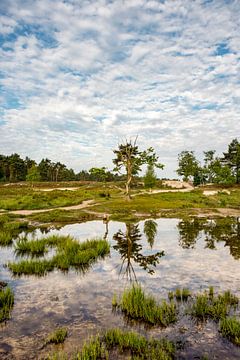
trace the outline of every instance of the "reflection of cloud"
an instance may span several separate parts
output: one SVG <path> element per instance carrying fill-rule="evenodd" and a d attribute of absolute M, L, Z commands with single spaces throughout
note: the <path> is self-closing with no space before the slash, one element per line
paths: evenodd
<path fill-rule="evenodd" d="M 113 1 L 105 5 L 100 1 L 76 2 L 46 0 L 38 1 L 10 0 L 0 5 L 1 41 L 0 53 L 1 61 L 2 108 L 0 152 L 19 152 L 24 155 L 30 155 L 38 160 L 43 156 L 58 159 L 77 169 L 91 166 L 93 161 L 98 165 L 111 165 L 112 149 L 121 138 L 139 134 L 139 141 L 144 147 L 149 145 L 149 138 L 153 141 L 162 161 L 167 163 L 167 172 L 174 168 L 177 155 L 183 148 L 191 148 L 199 151 L 213 147 L 222 152 L 229 141 L 238 133 L 239 94 L 239 19 L 240 3 L 220 1 L 204 2 L 166 1 L 162 3 L 155 1 L 125 2 Z M 216 143 L 212 145 L 213 137 Z"/>

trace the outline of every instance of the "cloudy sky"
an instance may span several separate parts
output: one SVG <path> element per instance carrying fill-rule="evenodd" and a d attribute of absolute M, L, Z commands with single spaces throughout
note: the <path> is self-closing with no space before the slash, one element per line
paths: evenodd
<path fill-rule="evenodd" d="M 183 150 L 194 150 L 198 156 L 204 150 L 216 149 L 219 154 L 226 149 L 228 143 L 240 134 L 240 1 L 236 0 L 157 0 L 0 0 L 0 153 L 7 155 L 16 152 L 23 156 L 29 156 L 38 161 L 43 157 L 58 160 L 77 170 L 106 165 L 112 169 L 113 149 L 124 139 L 137 137 L 140 149 L 153 146 L 166 168 L 160 176 L 176 177 L 177 155 Z"/>

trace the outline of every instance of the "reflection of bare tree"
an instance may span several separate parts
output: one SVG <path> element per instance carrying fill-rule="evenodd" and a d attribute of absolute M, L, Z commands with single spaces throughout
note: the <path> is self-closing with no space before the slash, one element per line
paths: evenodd
<path fill-rule="evenodd" d="M 130 281 L 136 280 L 136 276 L 132 261 L 139 264 L 139 266 L 145 270 L 150 274 L 154 273 L 153 267 L 155 267 L 159 260 L 164 254 L 164 252 L 158 252 L 152 255 L 144 255 L 141 253 L 142 249 L 142 245 L 138 242 L 141 240 L 141 234 L 138 225 L 132 224 L 126 224 L 126 232 L 122 232 L 120 229 L 112 238 L 118 243 L 112 247 L 119 252 L 121 256 L 122 262 L 120 270 L 120 274 L 124 272 L 124 273 Z M 125 271 L 123 270 L 125 265 Z"/>
<path fill-rule="evenodd" d="M 194 248 L 200 232 L 202 229 L 202 225 L 203 225 L 202 221 L 198 219 L 184 220 L 182 219 L 178 224 L 177 226 L 179 231 L 179 237 L 180 235 L 179 243 L 181 247 L 185 249 Z"/>
<path fill-rule="evenodd" d="M 197 219 L 187 220 L 181 220 L 178 225 L 179 232 L 180 238 L 180 245 L 184 248 L 194 248 L 196 243 L 199 236 L 201 230 L 205 236 L 205 240 L 206 244 L 204 247 L 212 250 L 216 249 L 216 243 L 223 241 L 225 242 L 225 246 L 228 246 L 230 250 L 230 254 L 236 259 L 240 259 L 240 223 L 238 218 L 234 219 L 229 217 L 227 218 L 223 218 L 211 220 L 201 220 Z"/>
<path fill-rule="evenodd" d="M 151 248 L 151 250 L 154 244 L 155 237 L 157 233 L 157 223 L 153 220 L 146 220 L 144 224 L 144 233 Z"/>

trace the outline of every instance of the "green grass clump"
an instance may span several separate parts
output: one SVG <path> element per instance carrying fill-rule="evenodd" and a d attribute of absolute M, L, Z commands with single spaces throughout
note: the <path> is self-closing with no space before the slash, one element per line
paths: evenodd
<path fill-rule="evenodd" d="M 46 274 L 54 269 L 54 265 L 52 261 L 50 260 L 34 260 L 30 259 L 32 260 L 23 260 L 17 263 L 8 263 L 8 268 L 12 271 L 13 275 L 17 276 L 24 275 L 33 275 L 41 276 L 46 275 Z"/>
<path fill-rule="evenodd" d="M 134 332 L 126 332 L 119 329 L 109 329 L 101 337 L 98 335 L 94 337 L 90 338 L 90 340 L 84 344 L 82 350 L 77 352 L 71 359 L 78 360 L 108 360 L 111 358 L 118 358 L 116 351 L 122 355 L 122 354 L 129 358 L 136 360 L 169 360 L 173 359 L 175 351 L 175 347 L 173 343 L 163 338 L 159 340 L 151 339 L 149 340 L 142 336 Z M 65 359 L 64 354 L 55 354 L 47 359 L 54 360 Z"/>
<path fill-rule="evenodd" d="M 166 339 L 156 340 L 152 339 L 148 340 L 144 337 L 134 332 L 124 332 L 119 329 L 112 329 L 107 331 L 104 335 L 103 339 L 108 349 L 116 347 L 122 352 L 126 351 L 130 351 L 133 358 L 145 359 L 154 360 L 162 359 L 163 360 L 172 359 L 175 349 L 174 344 Z"/>
<path fill-rule="evenodd" d="M 46 252 L 47 254 L 48 250 L 46 247 L 46 241 L 45 243 L 44 239 L 36 240 L 32 240 L 30 241 L 26 239 L 28 238 L 21 238 L 17 240 L 15 246 L 15 251 L 17 254 L 18 255 L 30 254 L 32 256 L 43 256 Z"/>
<path fill-rule="evenodd" d="M 215 320 L 219 320 L 225 318 L 231 309 L 232 308 L 236 308 L 238 304 L 238 298 L 233 294 L 229 291 L 226 291 L 222 294 L 214 296 L 213 288 L 210 288 L 208 293 L 201 294 L 197 295 L 196 299 L 191 309 L 191 315 L 195 317 L 200 320 L 204 320 L 208 318 L 211 318 Z"/>
<path fill-rule="evenodd" d="M 47 344 L 51 344 L 51 343 L 55 344 L 59 344 L 64 342 L 66 338 L 68 333 L 66 328 L 60 328 L 50 334 L 47 338 L 45 343 Z"/>
<path fill-rule="evenodd" d="M 12 291 L 9 287 L 3 288 L 5 289 L 0 290 L 0 322 L 2 322 L 9 319 L 10 318 L 10 314 L 14 304 L 14 295 Z"/>
<path fill-rule="evenodd" d="M 220 331 L 222 334 L 222 335 L 226 337 L 232 342 L 239 346 L 240 346 L 240 321 L 233 317 L 229 317 L 229 318 L 222 319 L 220 322 Z"/>
<path fill-rule="evenodd" d="M 36 260 L 32 259 L 19 261 L 18 263 L 9 263 L 8 266 L 12 273 L 19 276 L 23 274 L 28 275 L 36 275 L 41 276 L 45 275 L 49 272 L 54 270 L 54 268 L 64 271 L 68 271 L 70 268 L 74 268 L 83 272 L 87 271 L 92 264 L 99 259 L 107 255 L 110 251 L 110 245 L 105 239 L 97 239 L 87 240 L 81 243 L 69 236 L 53 235 L 48 237 L 37 240 L 33 240 L 29 241 L 25 238 L 17 241 L 15 249 L 17 253 L 22 255 L 27 254 L 32 256 L 40 256 L 47 252 L 49 248 L 54 248 L 56 252 L 54 256 L 50 259 L 42 259 Z"/>
<path fill-rule="evenodd" d="M 85 343 L 81 351 L 77 353 L 75 359 L 78 360 L 91 360 L 104 359 L 108 360 L 109 358 L 109 354 L 104 344 L 101 340 L 99 336 L 97 336 L 92 338 L 87 342 Z"/>
<path fill-rule="evenodd" d="M 154 298 L 155 297 L 145 295 L 140 285 L 134 285 L 129 289 L 125 290 L 118 305 L 121 310 L 128 316 L 132 318 L 137 320 L 141 320 L 151 324 L 159 324 L 162 326 L 166 326 L 176 321 L 176 305 L 172 302 L 168 303 L 164 301 L 159 305 Z"/>

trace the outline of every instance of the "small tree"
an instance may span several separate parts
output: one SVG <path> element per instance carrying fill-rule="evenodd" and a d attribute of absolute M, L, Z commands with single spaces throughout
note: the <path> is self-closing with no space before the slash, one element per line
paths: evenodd
<path fill-rule="evenodd" d="M 99 168 L 91 168 L 89 171 L 89 172 L 93 178 L 94 180 L 99 181 L 106 181 L 107 176 L 106 167 L 103 167 Z"/>
<path fill-rule="evenodd" d="M 196 174 L 199 167 L 198 161 L 197 160 L 195 156 L 193 151 L 182 151 L 178 156 L 178 165 L 177 174 L 181 176 L 183 176 L 183 180 L 186 181 L 188 181 L 190 177 L 194 177 L 195 173 Z"/>
<path fill-rule="evenodd" d="M 236 182 L 238 185 L 240 182 L 240 144 L 237 139 L 233 139 L 229 145 L 228 146 L 228 152 L 222 154 L 224 155 L 223 159 L 221 159 L 223 164 L 227 165 L 232 171 L 233 175 L 235 176 Z"/>
<path fill-rule="evenodd" d="M 145 176 L 144 177 L 144 184 L 145 188 L 153 188 L 155 186 L 157 178 L 154 170 L 154 166 L 152 164 L 148 164 Z"/>
<path fill-rule="evenodd" d="M 114 171 L 120 172 L 121 169 L 124 168 L 126 172 L 126 181 L 125 185 L 127 198 L 129 199 L 131 198 L 130 193 L 130 189 L 132 180 L 134 175 L 136 175 L 140 172 L 142 164 L 146 164 L 150 165 L 155 166 L 162 169 L 164 165 L 158 163 L 158 158 L 152 147 L 151 147 L 144 151 L 140 151 L 136 145 L 137 137 L 134 142 L 128 141 L 118 146 L 118 149 L 113 151 L 116 157 L 112 160 L 115 166 Z"/>
<path fill-rule="evenodd" d="M 26 176 L 26 181 L 30 182 L 34 182 L 41 181 L 41 177 L 38 167 L 35 165 L 32 166 L 32 167 L 28 169 L 28 172 Z"/>

